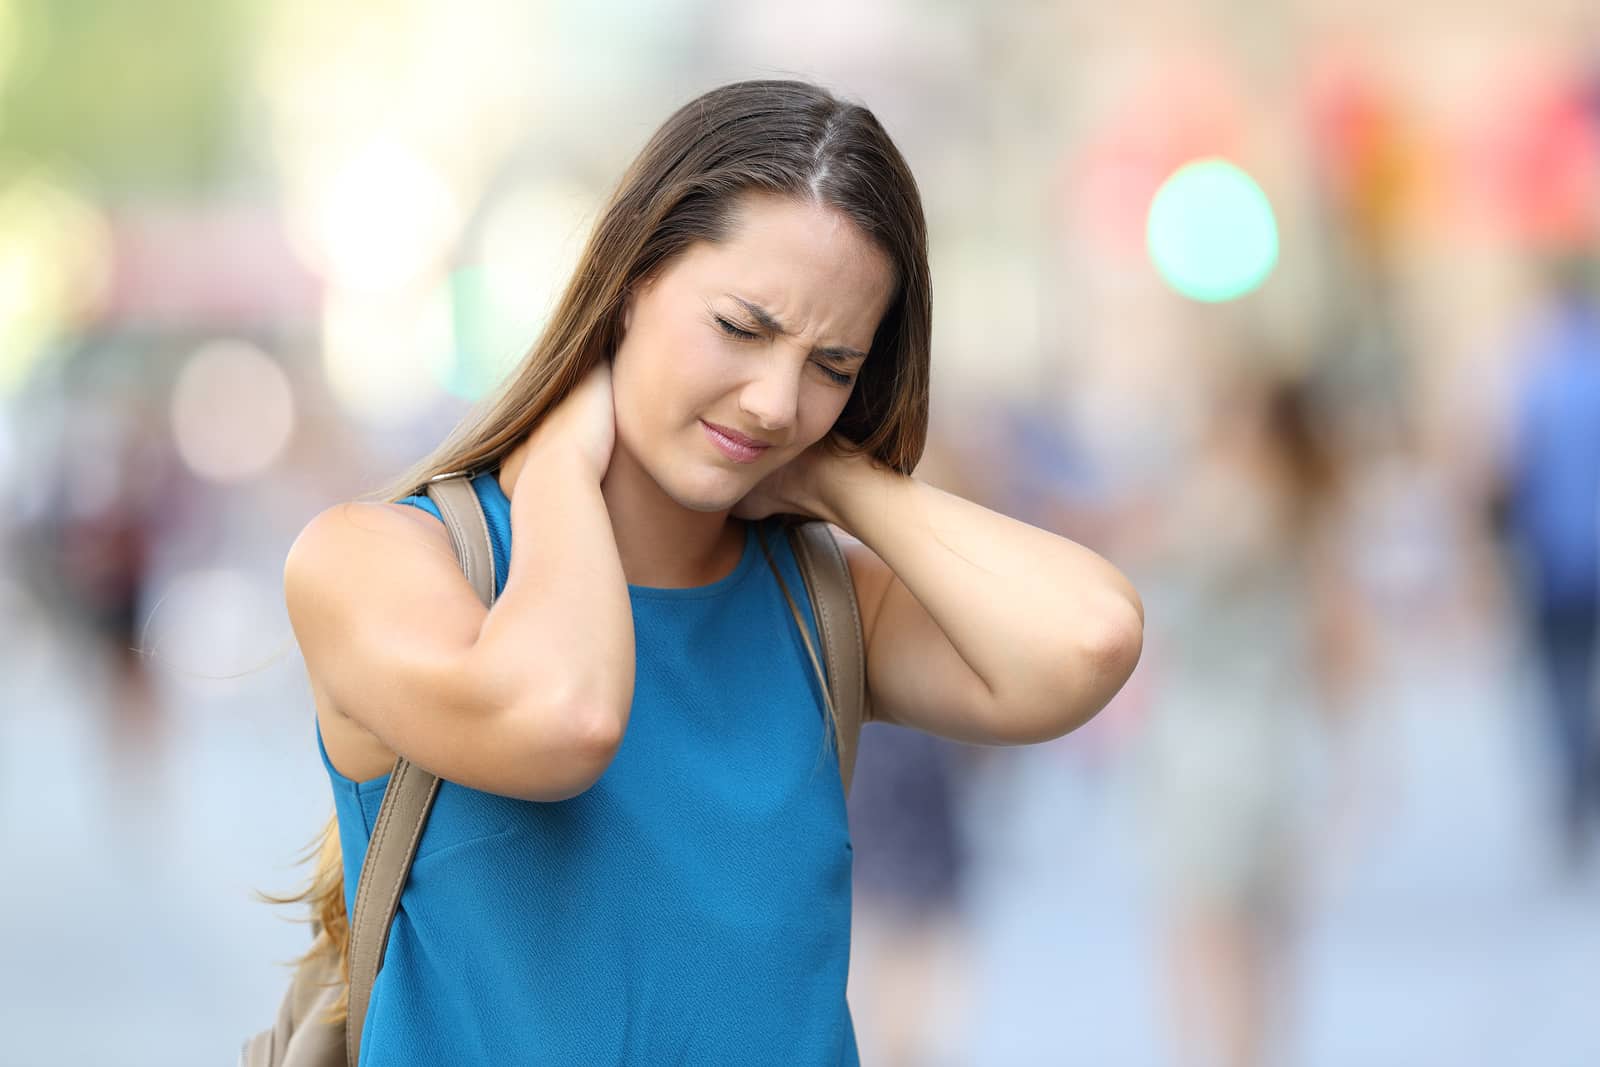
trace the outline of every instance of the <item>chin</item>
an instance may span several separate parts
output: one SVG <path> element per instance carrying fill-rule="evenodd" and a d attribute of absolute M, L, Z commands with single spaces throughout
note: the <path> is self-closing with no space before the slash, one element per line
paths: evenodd
<path fill-rule="evenodd" d="M 722 512 L 731 509 L 749 490 L 754 483 L 734 472 L 709 468 L 664 472 L 656 481 L 666 495 L 686 510 L 705 513 Z"/>

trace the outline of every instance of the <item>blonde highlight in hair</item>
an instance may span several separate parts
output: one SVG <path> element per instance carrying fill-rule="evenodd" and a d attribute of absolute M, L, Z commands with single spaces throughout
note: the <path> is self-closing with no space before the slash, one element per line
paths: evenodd
<path fill-rule="evenodd" d="M 600 215 L 544 330 L 507 380 L 460 422 L 440 445 L 390 483 L 362 495 L 363 500 L 397 501 L 441 474 L 493 470 L 620 341 L 626 294 L 696 243 L 722 241 L 735 223 L 741 195 L 758 191 L 818 203 L 840 212 L 881 248 L 894 266 L 897 287 L 828 446 L 843 454 L 866 454 L 883 466 L 910 475 L 924 450 L 928 416 L 931 327 L 931 285 L 924 214 L 915 181 L 903 157 L 870 111 L 805 82 L 769 80 L 723 85 L 683 105 L 657 130 L 627 169 Z M 305 892 L 275 903 L 308 902 L 319 932 L 311 953 L 337 951 L 341 974 L 348 976 L 349 931 L 344 909 L 343 869 L 336 822 L 330 822 L 322 838 L 315 875 Z"/>
<path fill-rule="evenodd" d="M 343 875 L 343 861 L 337 817 L 333 815 L 306 851 L 300 862 L 314 859 L 313 873 L 308 885 L 299 893 L 282 897 L 257 891 L 256 897 L 265 904 L 284 905 L 306 902 L 310 915 L 302 921 L 309 922 L 313 930 L 312 944 L 306 953 L 290 962 L 290 966 L 299 966 L 312 961 L 326 962 L 336 975 L 341 988 L 338 998 L 330 1007 L 326 1021 L 330 1023 L 342 1023 L 348 1015 L 349 945 L 348 917 L 345 902 L 345 881 Z"/>

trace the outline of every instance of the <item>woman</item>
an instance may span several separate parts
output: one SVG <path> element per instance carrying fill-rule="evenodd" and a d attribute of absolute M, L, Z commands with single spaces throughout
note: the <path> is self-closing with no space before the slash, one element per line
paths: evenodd
<path fill-rule="evenodd" d="M 1305 780 L 1323 726 L 1333 727 L 1355 679 L 1361 633 L 1339 541 L 1343 487 L 1337 456 L 1314 417 L 1313 395 L 1304 380 L 1247 372 L 1214 400 L 1206 433 L 1164 497 L 1165 512 L 1144 516 L 1146 576 L 1161 602 L 1141 783 L 1161 891 L 1179 1062 L 1240 1067 L 1280 1062 L 1288 995 L 1288 959 L 1306 831 Z"/>
<path fill-rule="evenodd" d="M 363 1028 L 362 1067 L 396 1063 L 856 1063 L 846 998 L 851 847 L 822 704 L 790 612 L 758 546 L 769 547 L 790 589 L 804 589 L 778 524 L 783 515 L 825 519 L 853 535 L 842 543 L 863 616 L 871 718 L 983 744 L 1027 744 L 1064 734 L 1101 708 L 1132 671 L 1141 646 L 1142 608 L 1125 578 L 1090 551 L 915 481 L 927 420 L 930 296 L 924 222 L 914 180 L 871 112 L 799 82 L 746 82 L 716 89 L 682 107 L 649 141 L 603 212 L 548 328 L 497 397 L 379 501 L 338 505 L 313 518 L 289 552 L 285 594 L 314 690 L 319 737 L 337 803 L 310 896 L 332 949 L 347 951 L 346 914 L 386 775 L 398 754 L 444 778 L 398 913 Z M 413 493 L 433 474 L 471 469 L 508 577 L 486 613 L 458 569 L 444 527 Z"/>

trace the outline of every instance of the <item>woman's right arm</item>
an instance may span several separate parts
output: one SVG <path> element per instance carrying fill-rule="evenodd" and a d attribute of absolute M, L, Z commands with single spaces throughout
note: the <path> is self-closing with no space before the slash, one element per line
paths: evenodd
<path fill-rule="evenodd" d="M 485 791 L 528 800 L 562 800 L 582 792 L 597 780 L 614 757 L 627 724 L 634 682 L 634 638 L 628 594 L 600 484 L 609 456 L 561 431 L 572 419 L 551 417 L 525 444 L 512 498 L 513 554 L 505 589 L 487 612 L 460 570 L 443 524 L 428 513 L 399 504 L 340 504 L 314 517 L 290 549 L 285 568 L 285 593 L 294 630 L 315 686 L 334 708 L 406 759 L 446 780 Z"/>

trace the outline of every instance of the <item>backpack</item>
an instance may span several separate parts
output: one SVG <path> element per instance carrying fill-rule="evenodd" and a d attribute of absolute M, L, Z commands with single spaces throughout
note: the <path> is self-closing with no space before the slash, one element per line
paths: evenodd
<path fill-rule="evenodd" d="M 326 1021 L 344 986 L 336 956 L 322 952 L 300 963 L 281 1003 L 275 1024 L 244 1042 L 238 1067 L 357 1067 L 360 1038 L 373 983 L 382 964 L 393 917 L 438 788 L 437 777 L 399 757 L 388 782 L 361 871 L 350 924 L 349 1009 L 346 1023 Z M 843 787 L 849 793 L 859 729 L 865 717 L 865 654 L 858 606 L 845 559 L 827 523 L 809 520 L 786 529 L 811 601 L 827 667 L 826 676 L 801 614 L 763 538 L 762 548 L 791 610 L 820 685 L 834 730 Z M 486 607 L 493 604 L 497 582 L 488 525 L 467 472 L 454 472 L 432 478 L 424 489 L 444 519 L 459 565 Z"/>

